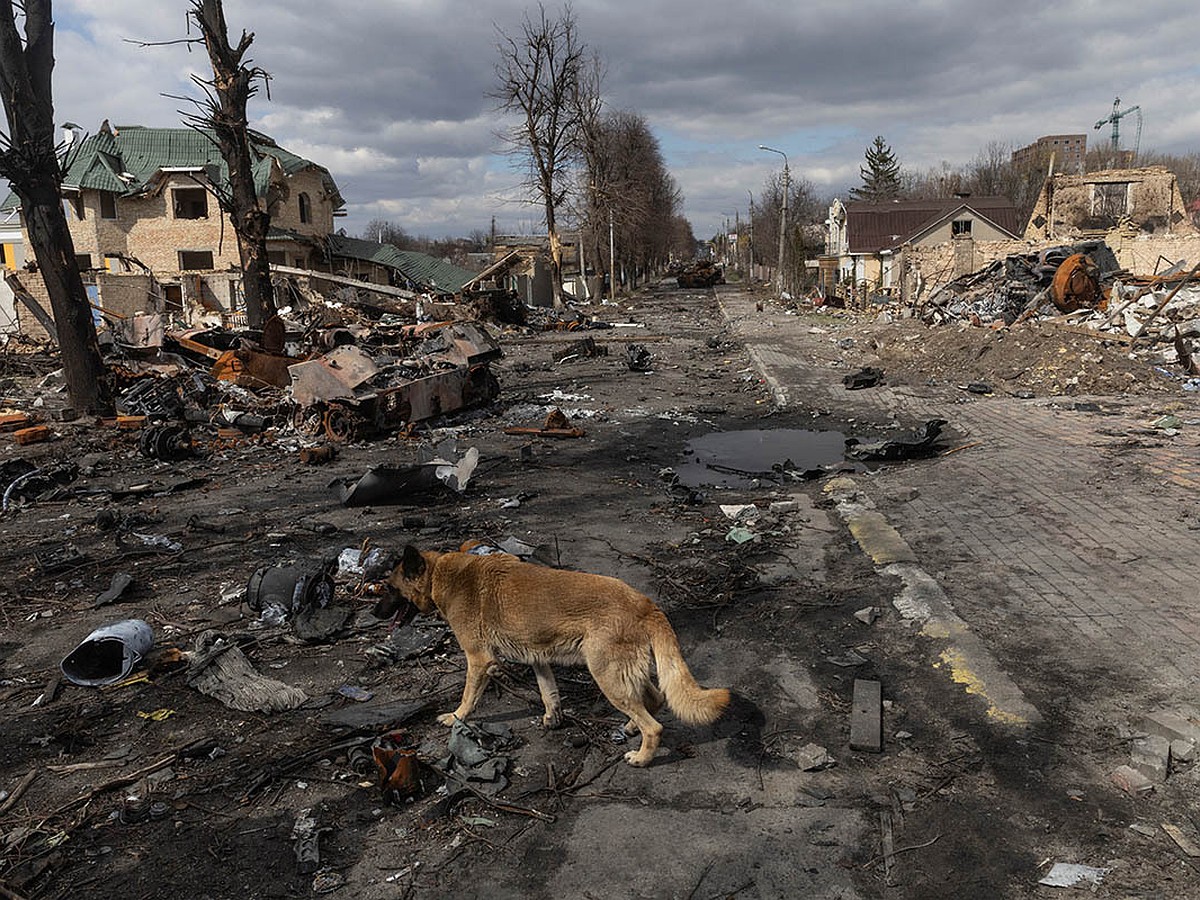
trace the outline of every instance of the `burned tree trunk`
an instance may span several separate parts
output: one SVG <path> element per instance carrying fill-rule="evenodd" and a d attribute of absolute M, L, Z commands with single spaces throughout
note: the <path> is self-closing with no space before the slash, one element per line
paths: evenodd
<path fill-rule="evenodd" d="M 100 354 L 87 295 L 81 277 L 61 200 L 61 171 L 55 148 L 51 83 L 53 64 L 53 26 L 50 0 L 25 0 L 24 4 L 3 0 L 0 4 L 0 86 L 9 132 L 0 152 L 0 174 L 9 180 L 20 201 L 29 239 L 51 302 L 66 384 L 73 406 L 81 412 L 105 414 L 112 412 L 111 394 Z M 17 29 L 15 7 L 25 12 L 24 39 Z"/>
<path fill-rule="evenodd" d="M 254 36 L 244 31 L 236 48 L 230 45 L 221 0 L 193 0 L 191 15 L 200 28 L 214 72 L 212 81 L 197 80 L 208 94 L 207 102 L 200 104 L 205 113 L 194 117 L 194 123 L 211 128 L 229 173 L 228 187 L 217 194 L 222 210 L 230 215 L 237 240 L 243 275 L 243 285 L 249 327 L 258 328 L 276 313 L 267 250 L 267 237 L 271 218 L 256 192 L 247 114 L 248 101 L 257 91 L 256 83 L 269 77 L 262 69 L 247 66 L 242 62 Z"/>

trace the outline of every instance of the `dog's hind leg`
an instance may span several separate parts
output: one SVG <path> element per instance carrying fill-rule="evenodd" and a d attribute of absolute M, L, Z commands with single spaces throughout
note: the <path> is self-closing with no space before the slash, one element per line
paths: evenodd
<path fill-rule="evenodd" d="M 648 713 L 652 716 L 660 710 L 665 702 L 665 698 L 661 691 L 648 679 L 642 691 L 642 702 Z M 623 727 L 624 732 L 630 735 L 637 733 L 638 729 L 637 723 L 631 718 Z"/>
<path fill-rule="evenodd" d="M 437 722 L 447 726 L 452 726 L 455 720 L 465 720 L 475 707 L 487 684 L 495 659 L 485 651 L 465 651 L 467 660 L 466 679 L 462 699 L 457 709 L 452 712 L 438 716 Z"/>
<path fill-rule="evenodd" d="M 639 749 L 625 753 L 625 759 L 631 766 L 644 767 L 651 762 L 659 745 L 663 727 L 648 711 L 643 702 L 643 678 L 630 671 L 628 664 L 617 663 L 588 659 L 588 667 L 601 690 L 612 705 L 630 718 L 630 723 L 643 735 Z"/>
<path fill-rule="evenodd" d="M 543 726 L 549 729 L 554 729 L 560 727 L 562 718 L 560 695 L 554 674 L 549 664 L 544 662 L 532 663 L 545 710 L 542 720 Z"/>

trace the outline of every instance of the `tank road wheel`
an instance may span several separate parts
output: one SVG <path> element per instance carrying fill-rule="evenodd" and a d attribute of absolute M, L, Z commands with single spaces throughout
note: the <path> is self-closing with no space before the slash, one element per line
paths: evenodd
<path fill-rule="evenodd" d="M 362 418 L 354 411 L 338 405 L 333 405 L 326 412 L 324 416 L 324 428 L 326 436 L 332 441 L 340 443 L 346 443 L 351 442 L 359 438 L 364 430 Z"/>

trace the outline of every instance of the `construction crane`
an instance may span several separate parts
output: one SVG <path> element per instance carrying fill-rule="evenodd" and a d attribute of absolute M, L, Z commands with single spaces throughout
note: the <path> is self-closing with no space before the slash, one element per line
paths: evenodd
<path fill-rule="evenodd" d="M 1120 97 L 1115 97 L 1111 114 L 1097 122 L 1094 127 L 1096 131 L 1111 122 L 1112 126 L 1111 147 L 1115 154 L 1119 149 L 1119 126 L 1121 118 L 1132 113 L 1137 113 L 1137 127 L 1133 155 L 1136 158 L 1140 145 L 1140 138 L 1142 127 L 1142 115 L 1139 104 L 1121 111 L 1120 106 Z"/>

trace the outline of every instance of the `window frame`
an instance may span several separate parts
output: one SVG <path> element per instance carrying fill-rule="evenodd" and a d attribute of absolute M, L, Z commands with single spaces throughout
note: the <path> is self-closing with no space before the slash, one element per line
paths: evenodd
<path fill-rule="evenodd" d="M 211 249 L 198 249 L 194 250 L 184 249 L 177 249 L 177 261 L 179 271 L 212 271 L 215 267 L 215 255 Z M 209 264 L 206 266 L 191 266 L 185 265 L 185 256 L 197 256 L 197 255 L 207 254 Z M 195 262 L 197 260 L 193 259 L 189 261 Z"/>
<path fill-rule="evenodd" d="M 174 219 L 185 220 L 204 220 L 209 218 L 208 205 L 209 200 L 207 189 L 200 187 L 174 187 L 172 191 L 172 211 Z M 198 196 L 203 199 L 203 213 L 198 215 L 189 214 L 185 215 L 180 213 L 185 210 L 194 211 L 199 205 L 194 197 Z M 189 205 L 184 205 L 187 200 Z"/>

